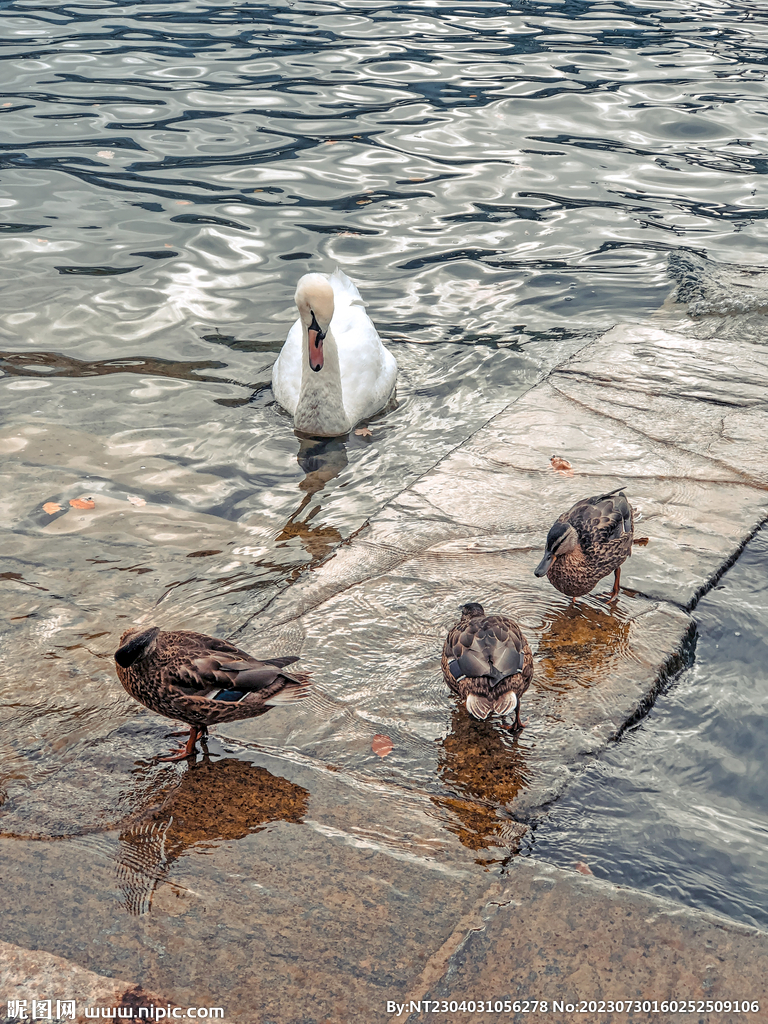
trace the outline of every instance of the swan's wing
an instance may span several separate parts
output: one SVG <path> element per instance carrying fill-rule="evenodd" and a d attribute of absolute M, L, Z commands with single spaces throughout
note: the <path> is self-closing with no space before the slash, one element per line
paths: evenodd
<path fill-rule="evenodd" d="M 281 351 L 273 365 L 272 374 L 272 387 L 275 398 L 280 405 L 293 415 L 298 404 L 300 392 L 302 371 L 302 341 L 303 335 L 301 322 L 298 318 L 291 328 Z"/>
<path fill-rule="evenodd" d="M 329 280 L 334 292 L 334 303 L 342 306 L 354 304 L 365 307 L 365 304 L 356 285 L 338 266 L 333 274 L 329 276 Z"/>
<path fill-rule="evenodd" d="M 360 314 L 355 317 L 350 316 L 340 342 L 334 331 L 338 344 L 344 406 L 349 420 L 354 424 L 378 412 L 385 407 L 391 396 L 396 383 L 397 365 L 395 358 L 384 346 L 373 324 L 360 306 L 348 308 L 348 314 Z"/>
<path fill-rule="evenodd" d="M 366 312 L 364 304 L 355 285 L 338 269 L 330 279 L 334 289 L 335 308 L 332 329 L 338 350 L 345 411 L 350 421 L 355 424 L 381 410 L 387 403 L 395 387 L 397 374 L 397 364 L 395 358 L 383 344 L 375 326 Z"/>

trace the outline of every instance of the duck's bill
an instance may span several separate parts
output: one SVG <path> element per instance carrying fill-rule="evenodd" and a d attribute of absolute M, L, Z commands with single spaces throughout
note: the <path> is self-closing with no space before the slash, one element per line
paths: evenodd
<path fill-rule="evenodd" d="M 546 574 L 554 560 L 554 555 L 550 552 L 546 552 L 540 563 L 534 571 L 534 575 L 537 577 L 541 577 Z"/>
<path fill-rule="evenodd" d="M 310 329 L 308 333 L 309 341 L 309 361 L 311 369 L 316 373 L 322 368 L 324 360 L 323 347 L 323 333 L 317 330 Z"/>

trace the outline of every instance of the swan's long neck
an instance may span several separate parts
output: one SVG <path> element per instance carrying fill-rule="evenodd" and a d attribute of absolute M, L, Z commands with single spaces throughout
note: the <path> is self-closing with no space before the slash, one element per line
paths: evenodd
<path fill-rule="evenodd" d="M 309 360 L 309 342 L 307 325 L 302 323 L 302 374 L 300 395 L 294 418 L 295 428 L 303 433 L 332 436 L 348 432 L 351 426 L 344 408 L 338 350 L 330 325 L 327 330 L 323 343 L 323 364 L 319 372 L 312 371 Z"/>

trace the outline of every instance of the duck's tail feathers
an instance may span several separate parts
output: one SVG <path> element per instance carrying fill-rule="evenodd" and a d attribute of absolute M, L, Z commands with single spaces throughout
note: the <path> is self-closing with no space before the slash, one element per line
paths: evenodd
<path fill-rule="evenodd" d="M 512 714 L 516 709 L 518 705 L 518 697 L 513 691 L 509 691 L 495 700 L 494 705 L 494 712 L 498 715 L 502 716 Z"/>
<path fill-rule="evenodd" d="M 340 292 L 346 296 L 350 304 L 361 305 L 364 309 L 365 305 L 357 287 L 351 279 L 337 266 L 330 278 L 331 283 L 335 293 Z"/>
<path fill-rule="evenodd" d="M 516 694 L 511 690 L 494 699 L 470 692 L 466 699 L 466 708 L 473 717 L 483 720 L 487 719 L 492 713 L 501 716 L 512 714 L 517 707 L 518 701 Z"/>
<path fill-rule="evenodd" d="M 293 704 L 304 699 L 309 695 L 312 685 L 312 681 L 309 676 L 297 673 L 290 678 L 297 681 L 290 681 L 281 691 L 269 697 L 264 703 L 271 706 Z"/>
<path fill-rule="evenodd" d="M 492 701 L 485 697 L 474 693 L 469 693 L 466 699 L 466 705 L 467 709 L 472 716 L 478 719 L 484 720 L 492 713 L 494 706 Z"/>
<path fill-rule="evenodd" d="M 280 667 L 285 667 L 298 661 L 300 656 L 285 656 L 283 657 L 269 658 L 266 663 L 272 665 Z"/>

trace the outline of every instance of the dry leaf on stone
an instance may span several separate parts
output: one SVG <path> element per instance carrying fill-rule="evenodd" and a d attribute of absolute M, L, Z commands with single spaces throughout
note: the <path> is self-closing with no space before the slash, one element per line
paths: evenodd
<path fill-rule="evenodd" d="M 55 502 L 50 501 L 45 503 L 42 507 L 45 512 L 50 515 L 62 510 L 62 506 Z"/>
<path fill-rule="evenodd" d="M 648 537 L 642 537 L 633 539 L 633 544 L 641 546 L 647 546 L 649 539 Z"/>
<path fill-rule="evenodd" d="M 371 745 L 372 751 L 380 757 L 382 758 L 387 756 L 393 749 L 393 745 L 392 740 L 387 736 L 382 734 L 378 734 L 373 737 Z"/>
<path fill-rule="evenodd" d="M 557 472 L 565 476 L 572 477 L 574 476 L 572 465 L 566 460 L 561 457 L 553 455 L 550 460 L 553 469 Z"/>
<path fill-rule="evenodd" d="M 585 862 L 579 861 L 574 865 L 576 870 L 584 875 L 588 875 L 592 876 L 594 874 L 590 868 Z"/>
<path fill-rule="evenodd" d="M 367 427 L 363 427 L 355 430 L 355 435 L 359 436 L 368 437 L 372 437 L 372 431 Z"/>
<path fill-rule="evenodd" d="M 69 504 L 72 507 L 78 509 L 93 509 L 95 506 L 95 501 L 90 497 L 88 498 L 80 498 L 70 499 Z"/>
<path fill-rule="evenodd" d="M 135 506 L 139 507 L 147 505 L 147 501 L 139 496 L 133 495 L 128 495 L 127 498 L 128 501 Z"/>

